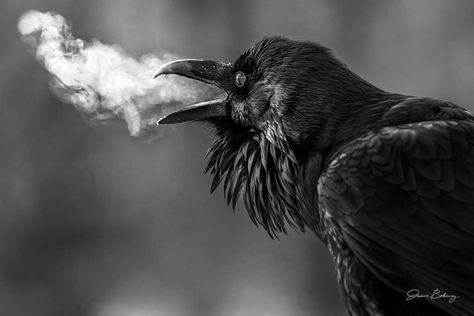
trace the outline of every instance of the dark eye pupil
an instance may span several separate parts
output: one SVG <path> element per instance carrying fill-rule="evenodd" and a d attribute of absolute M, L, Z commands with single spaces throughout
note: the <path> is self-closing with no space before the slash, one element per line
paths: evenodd
<path fill-rule="evenodd" d="M 245 74 L 243 72 L 239 71 L 235 74 L 235 83 L 237 87 L 241 87 L 245 84 L 246 78 Z"/>

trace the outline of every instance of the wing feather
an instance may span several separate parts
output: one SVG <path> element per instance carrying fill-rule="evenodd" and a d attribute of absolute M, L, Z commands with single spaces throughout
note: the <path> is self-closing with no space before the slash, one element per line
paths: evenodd
<path fill-rule="evenodd" d="M 318 185 L 319 203 L 340 228 L 347 243 L 356 256 L 381 280 L 394 289 L 402 293 L 414 288 L 430 293 L 437 289 L 460 296 L 455 302 L 450 303 L 445 299 L 431 300 L 433 304 L 454 315 L 474 315 L 474 122 L 468 121 L 429 121 L 382 128 L 379 132 L 371 132 L 349 143 L 336 153 L 321 176 Z"/>

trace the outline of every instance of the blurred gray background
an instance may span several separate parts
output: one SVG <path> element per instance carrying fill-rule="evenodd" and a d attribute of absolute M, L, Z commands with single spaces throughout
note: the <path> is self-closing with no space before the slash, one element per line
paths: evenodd
<path fill-rule="evenodd" d="M 91 315 L 95 316 L 262 315 L 346 315 L 336 289 L 335 274 L 327 251 L 315 236 L 293 232 L 277 241 L 269 238 L 264 231 L 253 226 L 241 204 L 234 213 L 225 204 L 221 191 L 209 196 L 210 178 L 202 174 L 205 165 L 204 154 L 213 137 L 206 129 L 192 124 L 161 128 L 166 136 L 151 144 L 129 137 L 126 129 L 113 126 L 92 126 L 71 106 L 59 102 L 48 89 L 48 74 L 24 48 L 16 32 L 17 19 L 23 11 L 32 9 L 57 11 L 72 22 L 75 35 L 84 39 L 99 38 L 103 43 L 117 44 L 136 57 L 146 53 L 172 52 L 183 56 L 233 61 L 247 47 L 266 34 L 281 34 L 295 38 L 314 40 L 329 47 L 356 72 L 383 89 L 406 94 L 444 98 L 469 108 L 474 97 L 474 1 L 465 0 L 341 1 L 267 1 L 119 0 L 82 1 L 62 0 L 2 0 L 0 4 L 0 277 L 0 315 Z"/>

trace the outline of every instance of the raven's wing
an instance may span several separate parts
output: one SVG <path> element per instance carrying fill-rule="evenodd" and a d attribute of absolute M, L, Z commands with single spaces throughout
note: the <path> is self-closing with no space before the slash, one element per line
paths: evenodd
<path fill-rule="evenodd" d="M 425 293 L 432 293 L 437 289 L 460 297 L 450 304 L 447 299 L 432 300 L 433 303 L 454 315 L 474 315 L 474 123 L 470 121 L 454 121 L 429 121 L 384 128 L 374 133 L 369 133 L 349 143 L 336 153 L 321 176 L 318 185 L 319 203 L 340 229 L 346 242 L 358 258 L 383 282 L 402 293 L 415 288 Z"/>

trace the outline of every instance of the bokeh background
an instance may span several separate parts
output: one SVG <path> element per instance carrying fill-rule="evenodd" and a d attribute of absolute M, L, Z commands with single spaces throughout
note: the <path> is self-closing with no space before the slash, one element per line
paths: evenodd
<path fill-rule="evenodd" d="M 164 136 L 152 143 L 129 137 L 125 127 L 91 125 L 71 106 L 59 102 L 48 89 L 48 75 L 25 49 L 17 34 L 16 23 L 22 12 L 32 9 L 57 11 L 72 22 L 75 35 L 84 39 L 97 38 L 106 43 L 119 45 L 135 57 L 148 53 L 172 52 L 184 56 L 232 61 L 247 47 L 265 34 L 282 34 L 290 37 L 313 40 L 328 46 L 357 73 L 382 88 L 406 94 L 444 98 L 469 108 L 474 98 L 474 2 L 469 0 L 331 1 L 287 1 L 99 0 L 1 0 L 0 8 L 0 315 L 134 316 L 223 315 L 294 315 L 346 315 L 337 291 L 331 259 L 322 244 L 312 235 L 292 232 L 278 240 L 271 240 L 264 231 L 253 226 L 241 204 L 233 214 L 225 204 L 221 191 L 209 196 L 210 178 L 202 174 L 205 165 L 204 154 L 213 137 L 208 130 L 192 124 L 161 128 Z"/>

